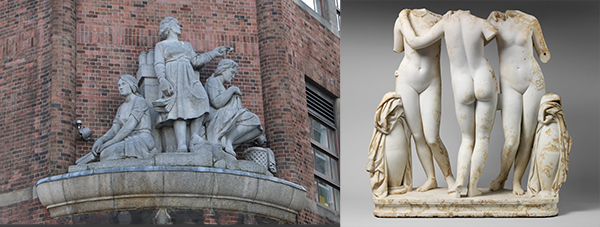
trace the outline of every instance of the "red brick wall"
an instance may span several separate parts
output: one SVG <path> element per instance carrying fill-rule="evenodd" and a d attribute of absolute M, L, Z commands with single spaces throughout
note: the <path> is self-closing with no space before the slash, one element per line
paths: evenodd
<path fill-rule="evenodd" d="M 26 1 L 1 1 L 0 6 L 1 11 L 0 18 L 0 91 L 1 95 L 0 122 L 0 194 L 29 187 L 38 180 L 47 176 L 41 171 L 48 171 L 47 163 L 48 159 L 48 146 L 50 127 L 50 110 L 51 61 L 50 54 L 52 49 L 50 37 L 52 32 L 46 28 L 51 25 L 51 1 L 30 2 Z"/>
<path fill-rule="evenodd" d="M 3 224 L 72 224 L 69 219 L 52 219 L 47 211 L 38 199 L 29 199 L 31 200 L 22 201 L 18 203 L 13 204 L 0 207 L 0 223 Z"/>
<path fill-rule="evenodd" d="M 73 100 L 75 93 L 74 73 L 75 55 L 74 33 L 76 28 L 74 12 L 75 1 L 4 1 L 0 2 L 0 75 L 1 108 L 0 113 L 0 157 L 0 194 L 32 187 L 39 179 L 66 172 L 66 167 L 72 163 L 75 133 L 73 120 L 75 113 Z M 0 223 L 40 223 L 48 219 L 46 211 L 36 198 L 0 207 Z"/>
<path fill-rule="evenodd" d="M 307 195 L 311 200 L 315 200 L 315 192 L 313 162 L 309 131 L 308 114 L 305 89 L 305 75 L 317 82 L 335 96 L 339 97 L 340 74 L 339 63 L 340 40 L 306 11 L 292 1 L 257 0 L 257 9 L 259 20 L 259 38 L 261 59 L 265 60 L 261 64 L 264 94 L 265 118 L 266 135 L 270 142 L 270 146 L 276 155 L 278 172 L 278 177 L 298 183 L 307 189 Z M 315 213 L 309 212 L 299 217 L 299 223 L 321 223 L 318 218 L 308 218 Z"/>
<path fill-rule="evenodd" d="M 75 14 L 76 4 L 75 0 L 56 0 L 52 2 L 52 12 L 51 16 L 52 24 L 51 30 L 52 34 L 51 38 L 52 48 L 50 55 L 50 59 L 52 66 L 50 73 L 51 78 L 50 97 L 50 109 L 49 160 L 49 176 L 65 173 L 67 172 L 68 166 L 74 163 L 73 149 L 75 148 L 75 140 L 79 134 L 76 127 L 75 110 L 75 79 L 76 49 L 75 34 L 77 27 L 77 23 Z"/>
<path fill-rule="evenodd" d="M 335 222 L 331 220 L 319 215 L 319 214 L 309 210 L 304 209 L 299 215 L 297 224 L 314 224 L 316 223 L 320 225 L 338 225 L 338 227 L 340 223 Z"/>
<path fill-rule="evenodd" d="M 0 132 L 1 149 L 0 154 L 3 158 L 0 164 L 2 169 L 0 177 L 0 193 L 31 187 L 38 180 L 52 174 L 64 173 L 65 167 L 71 163 L 75 134 L 73 118 L 74 114 L 74 67 L 75 59 L 74 42 L 75 20 L 74 11 L 75 1 L 3 1 L 0 6 L 3 24 L 0 33 L 0 46 L 2 57 L 0 72 L 0 84 L 2 95 L 2 124 Z"/>

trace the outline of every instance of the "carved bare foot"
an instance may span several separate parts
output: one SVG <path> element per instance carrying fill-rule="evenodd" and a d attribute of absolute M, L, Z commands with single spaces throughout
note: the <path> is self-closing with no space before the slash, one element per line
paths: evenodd
<path fill-rule="evenodd" d="M 424 184 L 417 188 L 417 191 L 420 192 L 424 192 L 432 189 L 437 188 L 437 183 L 435 178 L 431 179 L 428 179 Z"/>
<path fill-rule="evenodd" d="M 463 186 L 464 185 L 458 184 L 460 183 L 456 182 L 455 183 L 450 186 L 449 186 L 448 190 L 448 194 L 457 193 L 457 192 L 460 193 Z"/>
<path fill-rule="evenodd" d="M 478 196 L 482 194 L 482 191 L 476 188 L 469 188 L 467 192 L 467 196 L 470 197 Z"/>
<path fill-rule="evenodd" d="M 525 193 L 520 184 L 521 183 L 517 184 L 513 183 L 513 194 L 520 196 L 524 194 Z"/>
<path fill-rule="evenodd" d="M 504 180 L 500 178 L 495 178 L 490 184 L 490 191 L 495 191 L 502 190 L 504 188 L 505 180 Z"/>

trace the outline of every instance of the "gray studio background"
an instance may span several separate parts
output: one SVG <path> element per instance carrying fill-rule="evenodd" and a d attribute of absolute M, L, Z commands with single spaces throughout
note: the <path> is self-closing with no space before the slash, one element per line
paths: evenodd
<path fill-rule="evenodd" d="M 600 223 L 599 150 L 600 107 L 599 6 L 599 1 L 394 1 L 364 1 L 342 0 L 343 13 L 341 21 L 341 135 L 341 226 L 479 226 L 483 224 L 488 226 L 596 226 Z M 373 131 L 373 119 L 376 108 L 384 94 L 395 89 L 394 73 L 405 54 L 393 53 L 393 26 L 399 12 L 405 8 L 425 8 L 442 16 L 447 10 L 469 9 L 473 15 L 486 19 L 491 11 L 496 10 L 503 12 L 508 9 L 517 9 L 537 17 L 541 25 L 544 37 L 551 54 L 551 60 L 545 64 L 538 61 L 545 77 L 546 91 L 560 95 L 563 101 L 563 108 L 569 132 L 573 138 L 568 176 L 560 191 L 559 216 L 549 218 L 374 218 L 369 176 L 365 169 L 368 147 Z M 448 150 L 454 176 L 456 174 L 456 161 L 458 148 L 460 144 L 460 133 L 456 120 L 445 41 L 442 41 L 441 59 L 442 89 L 442 117 L 440 135 Z M 491 139 L 489 155 L 478 186 L 486 189 L 499 172 L 501 149 L 504 141 L 500 113 L 497 112 Z M 420 186 L 426 179 L 413 145 L 413 165 L 414 187 Z M 495 73 L 499 77 L 496 41 L 492 41 L 485 49 L 485 54 Z M 439 187 L 447 187 L 437 163 L 434 162 Z M 511 188 L 512 170 L 506 188 Z M 527 171 L 521 184 L 526 188 Z"/>

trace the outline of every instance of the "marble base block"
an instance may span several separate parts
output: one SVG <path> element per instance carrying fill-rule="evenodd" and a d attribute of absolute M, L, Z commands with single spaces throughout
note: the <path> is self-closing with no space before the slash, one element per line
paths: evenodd
<path fill-rule="evenodd" d="M 548 197 L 544 198 L 536 197 L 531 197 L 526 195 L 520 196 L 514 195 L 511 190 L 506 189 L 499 191 L 490 192 L 488 188 L 482 188 L 483 194 L 476 197 L 467 197 L 464 191 L 458 199 L 456 195 L 447 194 L 447 188 L 438 188 L 425 192 L 418 192 L 414 189 L 406 194 L 392 195 L 382 198 L 372 198 L 375 205 L 374 215 L 377 217 L 483 217 L 545 217 L 558 215 L 558 211 L 557 204 L 560 198 L 556 197 Z"/>

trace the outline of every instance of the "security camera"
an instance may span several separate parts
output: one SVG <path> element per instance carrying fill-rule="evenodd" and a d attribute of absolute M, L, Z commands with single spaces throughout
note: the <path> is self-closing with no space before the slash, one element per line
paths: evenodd
<path fill-rule="evenodd" d="M 76 122 L 77 124 L 78 130 L 79 128 L 79 133 L 81 138 L 86 141 L 90 141 L 91 140 L 90 136 L 92 135 L 92 131 L 87 127 L 82 128 L 81 125 L 82 125 L 82 121 L 81 120 L 77 120 Z"/>
<path fill-rule="evenodd" d="M 92 134 L 91 130 L 87 127 L 86 127 L 79 129 L 79 133 L 82 139 L 86 141 L 90 141 L 91 140 L 90 137 Z"/>

